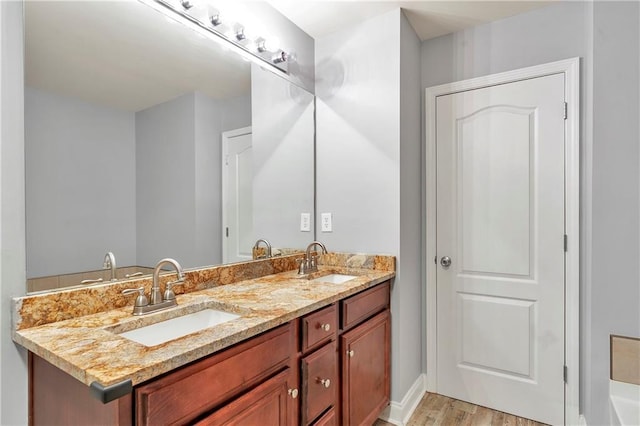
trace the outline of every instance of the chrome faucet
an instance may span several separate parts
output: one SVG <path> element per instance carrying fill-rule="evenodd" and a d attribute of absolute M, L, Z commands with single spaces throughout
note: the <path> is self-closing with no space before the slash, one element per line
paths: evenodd
<path fill-rule="evenodd" d="M 153 274 L 153 278 L 151 292 L 148 299 L 144 293 L 144 287 L 123 290 L 121 294 L 128 295 L 137 293 L 138 295 L 134 304 L 133 315 L 140 315 L 171 307 L 177 305 L 175 294 L 171 286 L 181 283 L 185 280 L 183 269 L 176 260 L 170 258 L 166 258 L 159 261 L 156 265 Z M 174 267 L 177 273 L 177 280 L 167 282 L 164 293 L 161 293 L 159 281 L 161 269 L 165 265 L 170 265 Z"/>
<path fill-rule="evenodd" d="M 255 244 L 253 248 L 254 250 L 254 259 L 265 258 L 271 258 L 272 256 L 272 247 L 270 243 L 265 239 L 258 239 Z M 257 249 L 259 248 L 260 243 L 264 243 L 266 246 L 266 255 L 264 256 L 258 256 L 255 254 Z"/>
<path fill-rule="evenodd" d="M 327 254 L 327 250 L 323 243 L 316 241 L 314 241 L 307 246 L 304 259 L 300 259 L 299 262 L 298 274 L 303 275 L 307 273 L 313 272 L 317 271 L 317 261 L 316 256 L 312 256 L 311 250 L 314 246 L 318 246 L 322 249 L 322 254 Z"/>
<path fill-rule="evenodd" d="M 150 305 L 154 305 L 172 300 L 175 302 L 175 295 L 172 290 L 172 285 L 184 282 L 184 275 L 181 265 L 175 260 L 170 258 L 166 258 L 159 261 L 156 265 L 153 274 L 153 280 L 149 303 Z M 173 281 L 167 282 L 165 290 L 164 299 L 160 290 L 159 279 L 159 275 L 163 265 L 170 265 L 174 267 L 177 273 L 177 280 Z"/>
<path fill-rule="evenodd" d="M 110 269 L 111 273 L 111 281 L 115 281 L 117 280 L 116 275 L 116 264 L 115 257 L 113 253 L 114 252 L 107 252 L 105 256 L 103 265 L 103 269 Z"/>

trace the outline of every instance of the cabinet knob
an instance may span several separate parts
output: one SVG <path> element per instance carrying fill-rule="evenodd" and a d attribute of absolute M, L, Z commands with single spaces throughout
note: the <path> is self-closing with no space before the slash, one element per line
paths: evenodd
<path fill-rule="evenodd" d="M 347 352 L 346 352 L 349 357 L 353 357 L 354 355 L 354 351 L 352 350 L 347 350 Z"/>
<path fill-rule="evenodd" d="M 288 389 L 288 393 L 293 399 L 297 398 L 298 394 L 298 389 L 294 389 L 296 388 L 292 389 Z"/>
<path fill-rule="evenodd" d="M 326 388 L 329 388 L 331 383 L 330 379 L 318 379 L 319 383 Z"/>
<path fill-rule="evenodd" d="M 331 330 L 331 328 L 330 324 L 326 323 L 325 324 L 321 324 L 320 327 L 323 330 L 327 332 Z"/>

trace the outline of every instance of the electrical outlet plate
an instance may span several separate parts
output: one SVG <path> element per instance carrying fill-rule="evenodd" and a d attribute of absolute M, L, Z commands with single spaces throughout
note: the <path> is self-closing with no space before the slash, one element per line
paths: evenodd
<path fill-rule="evenodd" d="M 310 232 L 311 230 L 311 214 L 309 213 L 301 213 L 300 224 L 300 231 L 305 232 Z"/>
<path fill-rule="evenodd" d="M 332 213 L 322 213 L 321 216 L 321 232 L 332 232 Z"/>

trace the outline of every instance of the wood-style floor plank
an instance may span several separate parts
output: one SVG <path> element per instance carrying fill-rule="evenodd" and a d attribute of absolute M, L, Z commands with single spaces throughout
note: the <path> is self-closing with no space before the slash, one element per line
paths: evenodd
<path fill-rule="evenodd" d="M 544 424 L 509 414 L 497 411 L 484 407 L 457 400 L 433 393 L 426 393 L 420 403 L 407 423 L 407 426 L 448 426 L 452 425 L 457 426 L 544 426 Z M 381 420 L 377 420 L 374 426 L 391 426 L 391 424 Z"/>

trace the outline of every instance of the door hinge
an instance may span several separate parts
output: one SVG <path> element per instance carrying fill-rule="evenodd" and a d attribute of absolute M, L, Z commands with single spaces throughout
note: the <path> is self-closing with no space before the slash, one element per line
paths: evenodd
<path fill-rule="evenodd" d="M 563 367 L 563 377 L 564 383 L 567 383 L 568 371 L 568 369 L 566 365 L 564 366 Z"/>
<path fill-rule="evenodd" d="M 566 102 L 564 102 L 564 119 L 566 120 L 568 117 L 568 103 Z"/>
<path fill-rule="evenodd" d="M 229 229 L 230 228 L 226 227 L 226 237 L 229 237 Z"/>
<path fill-rule="evenodd" d="M 567 252 L 568 250 L 568 237 L 565 233 L 564 238 L 564 251 Z"/>

